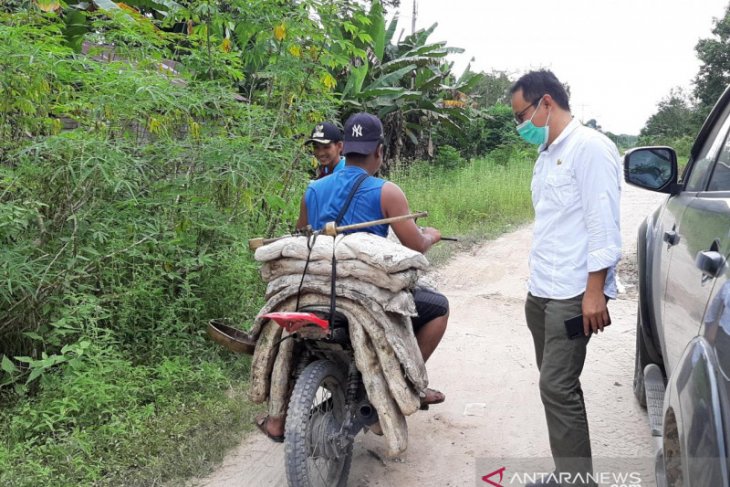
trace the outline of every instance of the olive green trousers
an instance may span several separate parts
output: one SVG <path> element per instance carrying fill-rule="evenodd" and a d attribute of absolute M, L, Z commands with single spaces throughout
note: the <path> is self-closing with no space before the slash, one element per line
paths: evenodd
<path fill-rule="evenodd" d="M 582 313 L 582 294 L 573 298 L 561 300 L 535 297 L 528 293 L 525 306 L 526 320 L 534 342 L 537 365 L 540 373 L 539 384 L 540 393 L 546 416 L 550 445 L 557 473 L 570 473 L 575 482 L 564 482 L 564 485 L 595 485 L 589 477 L 593 475 L 591 450 L 588 423 L 581 385 L 579 380 L 585 361 L 587 344 L 591 336 L 572 339 L 568 338 L 564 321 Z"/>

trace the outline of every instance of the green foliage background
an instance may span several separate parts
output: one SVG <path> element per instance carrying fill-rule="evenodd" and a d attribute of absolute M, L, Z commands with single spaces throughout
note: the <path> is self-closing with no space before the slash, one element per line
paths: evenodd
<path fill-rule="evenodd" d="M 209 468 L 250 424 L 257 407 L 245 400 L 250 359 L 229 354 L 205 337 L 207 320 L 224 316 L 245 329 L 262 305 L 263 287 L 246 243 L 253 236 L 271 236 L 289 231 L 312 168 L 300 140 L 318 121 L 341 120 L 354 111 L 371 110 L 384 118 L 391 178 L 407 192 L 412 208 L 430 211 L 428 224 L 467 241 L 491 236 L 532 217 L 528 188 L 534 152 L 517 138 L 507 92 L 511 79 L 501 72 L 453 74 L 446 55 L 460 50 L 428 40 L 436 25 L 396 40 L 397 19 L 388 24 L 382 3 L 335 0 L 213 0 L 98 2 L 102 9 L 56 0 L 12 1 L 0 4 L 0 290 L 0 485 L 174 485 Z M 729 77 L 724 60 L 728 15 L 716 22 L 712 40 L 701 41 L 696 48 L 703 64 L 693 96 L 672 92 L 641 134 L 641 143 L 664 143 L 687 152 L 708 100 Z M 608 134 L 622 146 L 633 145 L 637 137 Z"/>
<path fill-rule="evenodd" d="M 293 137 L 333 110 L 327 96 L 302 100 L 296 107 L 242 103 L 228 80 L 211 80 L 184 73 L 170 76 L 160 69 L 160 34 L 131 28 L 123 18 L 92 16 L 96 27 L 136 45 L 114 61 L 74 53 L 64 35 L 64 18 L 31 10 L 22 15 L 0 15 L 0 281 L 0 485 L 143 485 L 193 473 L 231 442 L 243 424 L 250 424 L 253 406 L 243 401 L 249 361 L 220 350 L 204 336 L 207 319 L 225 316 L 244 326 L 260 308 L 263 290 L 246 242 L 250 236 L 282 231 L 295 219 L 296 205 L 307 178 L 301 144 Z M 224 424 L 238 424 L 231 433 Z"/>
<path fill-rule="evenodd" d="M 691 93 L 678 88 L 672 89 L 668 95 L 659 102 L 656 112 L 649 118 L 641 131 L 638 145 L 667 145 L 673 147 L 677 152 L 681 164 L 687 162 L 692 144 L 709 112 L 730 83 L 730 8 L 728 4 L 722 17 L 714 19 L 710 36 L 700 39 L 694 48 L 701 66 L 693 81 L 694 86 Z"/>
<path fill-rule="evenodd" d="M 257 407 L 245 400 L 249 360 L 221 349 L 204 334 L 208 319 L 226 317 L 245 329 L 262 305 L 263 287 L 246 243 L 250 237 L 289 232 L 312 166 L 300 140 L 317 121 L 340 118 L 354 109 L 382 110 L 399 168 L 436 140 L 445 147 L 435 161 L 392 176 L 410 192 L 437 195 L 453 188 L 463 196 L 413 200 L 434 213 L 433 225 L 447 224 L 450 211 L 464 216 L 460 236 L 493 219 L 502 225 L 530 217 L 524 206 L 525 172 L 520 164 L 510 168 L 509 108 L 478 107 L 467 94 L 481 78 L 470 71 L 456 78 L 444 58 L 451 48 L 427 42 L 433 27 L 392 45 L 380 5 L 310 0 L 292 3 L 275 0 L 181 2 L 173 13 L 148 0 L 131 0 L 132 11 L 107 2 L 109 9 L 81 10 L 64 2 L 4 3 L 0 8 L 0 246 L 0 485 L 130 485 L 175 484 L 210 467 L 250 424 Z M 480 157 L 499 146 L 495 158 L 466 164 L 461 156 Z M 511 197 L 505 182 L 512 179 L 518 189 Z M 479 187 L 495 190 L 493 197 L 485 198 Z M 489 143 L 472 143 L 487 133 Z"/>

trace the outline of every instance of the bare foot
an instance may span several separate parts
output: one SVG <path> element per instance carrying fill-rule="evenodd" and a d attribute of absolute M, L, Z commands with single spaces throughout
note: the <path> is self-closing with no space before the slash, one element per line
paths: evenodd
<path fill-rule="evenodd" d="M 264 414 L 257 417 L 255 423 L 259 430 L 264 433 L 267 437 L 276 442 L 284 442 L 284 418 L 278 417 L 270 417 Z"/>

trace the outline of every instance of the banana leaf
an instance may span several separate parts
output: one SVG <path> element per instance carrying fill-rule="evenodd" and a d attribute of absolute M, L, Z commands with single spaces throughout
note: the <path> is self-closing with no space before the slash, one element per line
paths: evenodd
<path fill-rule="evenodd" d="M 366 64 L 352 68 L 348 77 L 347 82 L 342 92 L 342 99 L 349 95 L 357 96 L 362 90 L 362 86 L 365 78 L 368 72 L 369 67 L 366 60 Z"/>
<path fill-rule="evenodd" d="M 413 57 L 400 58 L 387 62 L 378 66 L 376 66 L 375 71 L 388 72 L 398 69 L 410 64 L 414 64 L 418 67 L 427 65 L 436 62 L 433 58 L 426 56 L 411 56 Z"/>
<path fill-rule="evenodd" d="M 393 72 L 384 75 L 372 81 L 365 90 L 389 86 L 398 85 L 398 84 L 406 74 L 413 72 L 417 67 L 416 65 L 408 65 Z"/>
<path fill-rule="evenodd" d="M 377 88 L 372 88 L 362 92 L 358 94 L 360 99 L 376 98 L 386 96 L 402 97 L 408 91 L 404 88 L 400 87 L 381 87 Z"/>
<path fill-rule="evenodd" d="M 68 9 L 64 15 L 64 19 L 65 26 L 63 30 L 63 34 L 67 44 L 71 48 L 76 52 L 81 52 L 85 34 L 91 29 L 86 16 L 83 12 L 75 9 Z"/>
<path fill-rule="evenodd" d="M 425 72 L 421 72 L 416 75 L 415 87 L 421 91 L 426 92 L 441 86 L 441 82 L 443 78 L 442 74 L 433 75 L 430 73 Z"/>
<path fill-rule="evenodd" d="M 373 41 L 373 52 L 379 62 L 383 61 L 384 52 L 386 43 L 385 19 L 383 9 L 379 0 L 374 0 L 369 15 L 371 23 L 369 33 Z"/>
<path fill-rule="evenodd" d="M 120 11 L 123 9 L 116 4 L 116 3 L 111 0 L 93 0 L 93 2 L 99 9 L 109 11 Z"/>
<path fill-rule="evenodd" d="M 391 45 L 395 31 L 397 27 L 398 19 L 398 15 L 396 14 L 391 21 L 386 30 L 384 40 L 384 45 L 387 46 Z M 382 63 L 382 58 L 381 61 Z"/>

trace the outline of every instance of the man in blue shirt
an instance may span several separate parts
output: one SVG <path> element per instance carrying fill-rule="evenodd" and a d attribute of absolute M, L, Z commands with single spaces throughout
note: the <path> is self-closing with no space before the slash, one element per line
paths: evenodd
<path fill-rule="evenodd" d="M 316 171 L 316 179 L 320 179 L 344 168 L 345 164 L 345 158 L 341 156 L 343 147 L 342 134 L 340 129 L 330 122 L 323 122 L 315 126 L 310 137 L 304 144 L 312 144 L 312 151 L 315 158 L 319 164 Z"/>
<path fill-rule="evenodd" d="M 410 214 L 408 202 L 402 190 L 395 184 L 373 176 L 379 169 L 383 161 L 383 128 L 379 119 L 371 114 L 359 113 L 350 117 L 345 125 L 344 150 L 347 159 L 345 167 L 328 177 L 312 182 L 307 189 L 300 208 L 300 215 L 296 225 L 298 230 L 310 225 L 316 230 L 322 230 L 327 222 L 335 221 L 355 183 L 363 175 L 367 175 L 357 190 L 339 225 L 347 225 Z M 424 361 L 428 360 L 443 336 L 447 325 L 449 313 L 448 301 L 445 296 L 431 289 L 417 287 L 412 291 L 418 315 L 412 319 L 414 333 Z M 409 219 L 392 224 L 393 231 L 403 245 L 416 251 L 423 253 L 442 238 L 440 232 L 432 227 L 419 228 L 413 220 Z M 283 442 L 284 418 L 267 417 L 259 426 L 270 438 Z M 445 400 L 445 394 L 429 388 L 421 399 L 422 406 L 441 403 Z M 385 237 L 388 231 L 388 225 L 380 225 L 361 230 Z M 378 431 L 375 424 L 372 431 Z"/>

